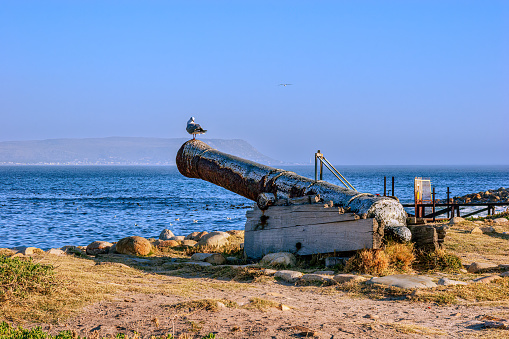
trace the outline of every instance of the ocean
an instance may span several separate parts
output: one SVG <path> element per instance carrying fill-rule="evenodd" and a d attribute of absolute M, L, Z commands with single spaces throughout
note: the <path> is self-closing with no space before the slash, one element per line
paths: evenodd
<path fill-rule="evenodd" d="M 236 194 L 202 180 L 183 177 L 174 166 L 0 166 L 0 247 L 32 246 L 44 249 L 57 248 L 67 245 L 86 245 L 97 240 L 113 242 L 127 236 L 157 237 L 163 229 L 168 228 L 176 235 L 186 235 L 195 231 L 223 231 L 244 228 L 246 210 L 252 206 L 253 202 Z M 438 199 L 445 199 L 448 186 L 452 197 L 509 186 L 509 166 L 336 166 L 339 170 L 358 191 L 383 194 L 383 177 L 387 176 L 387 189 L 391 190 L 391 176 L 395 177 L 395 194 L 403 204 L 413 202 L 413 181 L 416 176 L 430 178 Z M 314 179 L 314 166 L 295 166 L 283 168 Z M 341 184 L 332 174 L 325 172 L 323 179 L 336 184 Z"/>

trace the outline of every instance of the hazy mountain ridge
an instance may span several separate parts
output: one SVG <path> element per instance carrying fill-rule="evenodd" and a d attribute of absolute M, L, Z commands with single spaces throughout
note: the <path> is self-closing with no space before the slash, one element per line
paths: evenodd
<path fill-rule="evenodd" d="M 52 164 L 57 165 L 175 165 L 175 157 L 178 150 L 187 138 L 154 138 L 132 137 L 108 137 L 106 138 L 67 139 L 55 139 L 28 141 L 14 141 L 0 142 L 0 165 L 13 165 L 17 164 L 32 165 Z M 239 139 L 228 140 L 224 139 L 201 139 L 208 144 L 223 152 L 268 165 L 279 165 L 283 162 L 269 158 L 258 151 L 246 141 Z"/>

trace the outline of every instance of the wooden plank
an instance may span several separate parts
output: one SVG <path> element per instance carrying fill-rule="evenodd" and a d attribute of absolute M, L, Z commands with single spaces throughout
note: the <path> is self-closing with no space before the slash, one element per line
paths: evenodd
<path fill-rule="evenodd" d="M 353 213 L 346 213 L 340 214 L 336 211 L 323 209 L 316 211 L 303 211 L 297 212 L 293 210 L 292 206 L 288 206 L 282 209 L 278 209 L 272 206 L 269 209 L 263 212 L 258 209 L 246 212 L 247 220 L 244 230 L 249 231 L 264 229 L 274 229 L 292 227 L 306 225 L 316 225 L 330 223 L 337 223 L 357 220 L 361 218 Z"/>
<path fill-rule="evenodd" d="M 301 255 L 308 255 L 318 253 L 330 253 L 336 251 L 347 251 L 358 250 L 364 248 L 380 248 L 383 232 L 374 218 L 318 224 L 312 224 L 297 226 L 277 228 L 271 228 L 267 222 L 268 227 L 260 230 L 248 230 L 246 226 L 244 249 L 248 258 L 261 258 L 265 254 L 283 251 L 287 251 Z"/>

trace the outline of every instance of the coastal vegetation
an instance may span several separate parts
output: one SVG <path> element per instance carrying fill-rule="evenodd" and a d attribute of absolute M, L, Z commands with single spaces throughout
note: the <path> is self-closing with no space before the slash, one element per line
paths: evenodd
<path fill-rule="evenodd" d="M 451 305 L 502 305 L 509 306 L 509 276 L 500 273 L 507 269 L 509 248 L 509 223 L 492 223 L 481 220 L 465 220 L 448 225 L 444 246 L 436 251 L 417 250 L 412 243 L 387 242 L 381 249 L 373 250 L 366 249 L 358 251 L 344 263 L 329 267 L 324 266 L 326 254 L 299 258 L 293 266 L 251 263 L 242 256 L 242 232 L 231 232 L 231 239 L 221 246 L 184 246 L 179 241 L 175 247 L 164 247 L 171 242 L 149 239 L 152 248 L 151 255 L 139 256 L 107 253 L 92 255 L 87 254 L 84 248 L 74 247 L 66 248 L 67 254 L 53 255 L 39 250 L 27 256 L 5 248 L 0 251 L 0 290 L 1 338 L 81 338 L 78 329 L 64 330 L 62 324 L 81 313 L 86 305 L 125 303 L 133 302 L 135 296 L 146 295 L 149 299 L 155 296 L 169 301 L 161 307 L 171 320 L 180 324 L 177 331 L 155 334 L 155 338 L 202 338 L 207 335 L 207 325 L 189 319 L 201 313 L 220 312 L 268 312 L 272 310 L 294 309 L 277 300 L 278 292 L 277 286 L 289 286 L 296 293 L 337 298 L 380 300 L 393 300 L 402 303 L 431 303 L 444 306 Z M 446 278 L 461 283 L 454 285 L 441 285 L 429 288 L 404 288 L 363 282 L 374 276 L 385 276 L 394 274 L 426 275 L 435 281 Z M 220 254 L 229 260 L 223 264 L 200 264 L 188 261 L 191 256 L 199 253 Z M 301 280 L 291 283 L 274 276 L 274 272 L 287 269 L 309 277 L 316 276 L 324 280 Z M 327 278 L 327 274 L 345 276 L 349 274 L 360 278 L 342 282 Z M 471 273 L 469 268 L 476 262 L 493 264 L 486 269 Z M 134 338 L 137 334 L 120 330 L 115 335 L 120 338 Z M 153 315 L 153 325 L 163 321 L 160 315 Z M 238 302 L 238 295 L 250 295 L 246 301 Z M 217 297 L 205 297 L 204 290 Z M 44 329 L 30 324 L 46 324 Z M 28 327 L 17 327 L 13 324 L 27 324 Z M 402 330 L 393 326 L 386 327 L 396 331 Z M 476 228 L 485 230 L 477 234 Z M 508 218 L 505 214 L 496 217 Z"/>

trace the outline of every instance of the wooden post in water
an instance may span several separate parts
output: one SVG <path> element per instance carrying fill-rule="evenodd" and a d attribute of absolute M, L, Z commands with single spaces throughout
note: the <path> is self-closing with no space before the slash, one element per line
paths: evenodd
<path fill-rule="evenodd" d="M 447 188 L 447 208 L 451 207 L 450 206 L 450 191 L 448 186 Z M 447 214 L 447 218 L 450 218 L 450 212 L 448 209 Z"/>
<path fill-rule="evenodd" d="M 433 218 L 433 222 L 435 222 L 435 195 L 435 187 L 433 187 L 432 193 L 433 209 L 432 207 Z"/>

